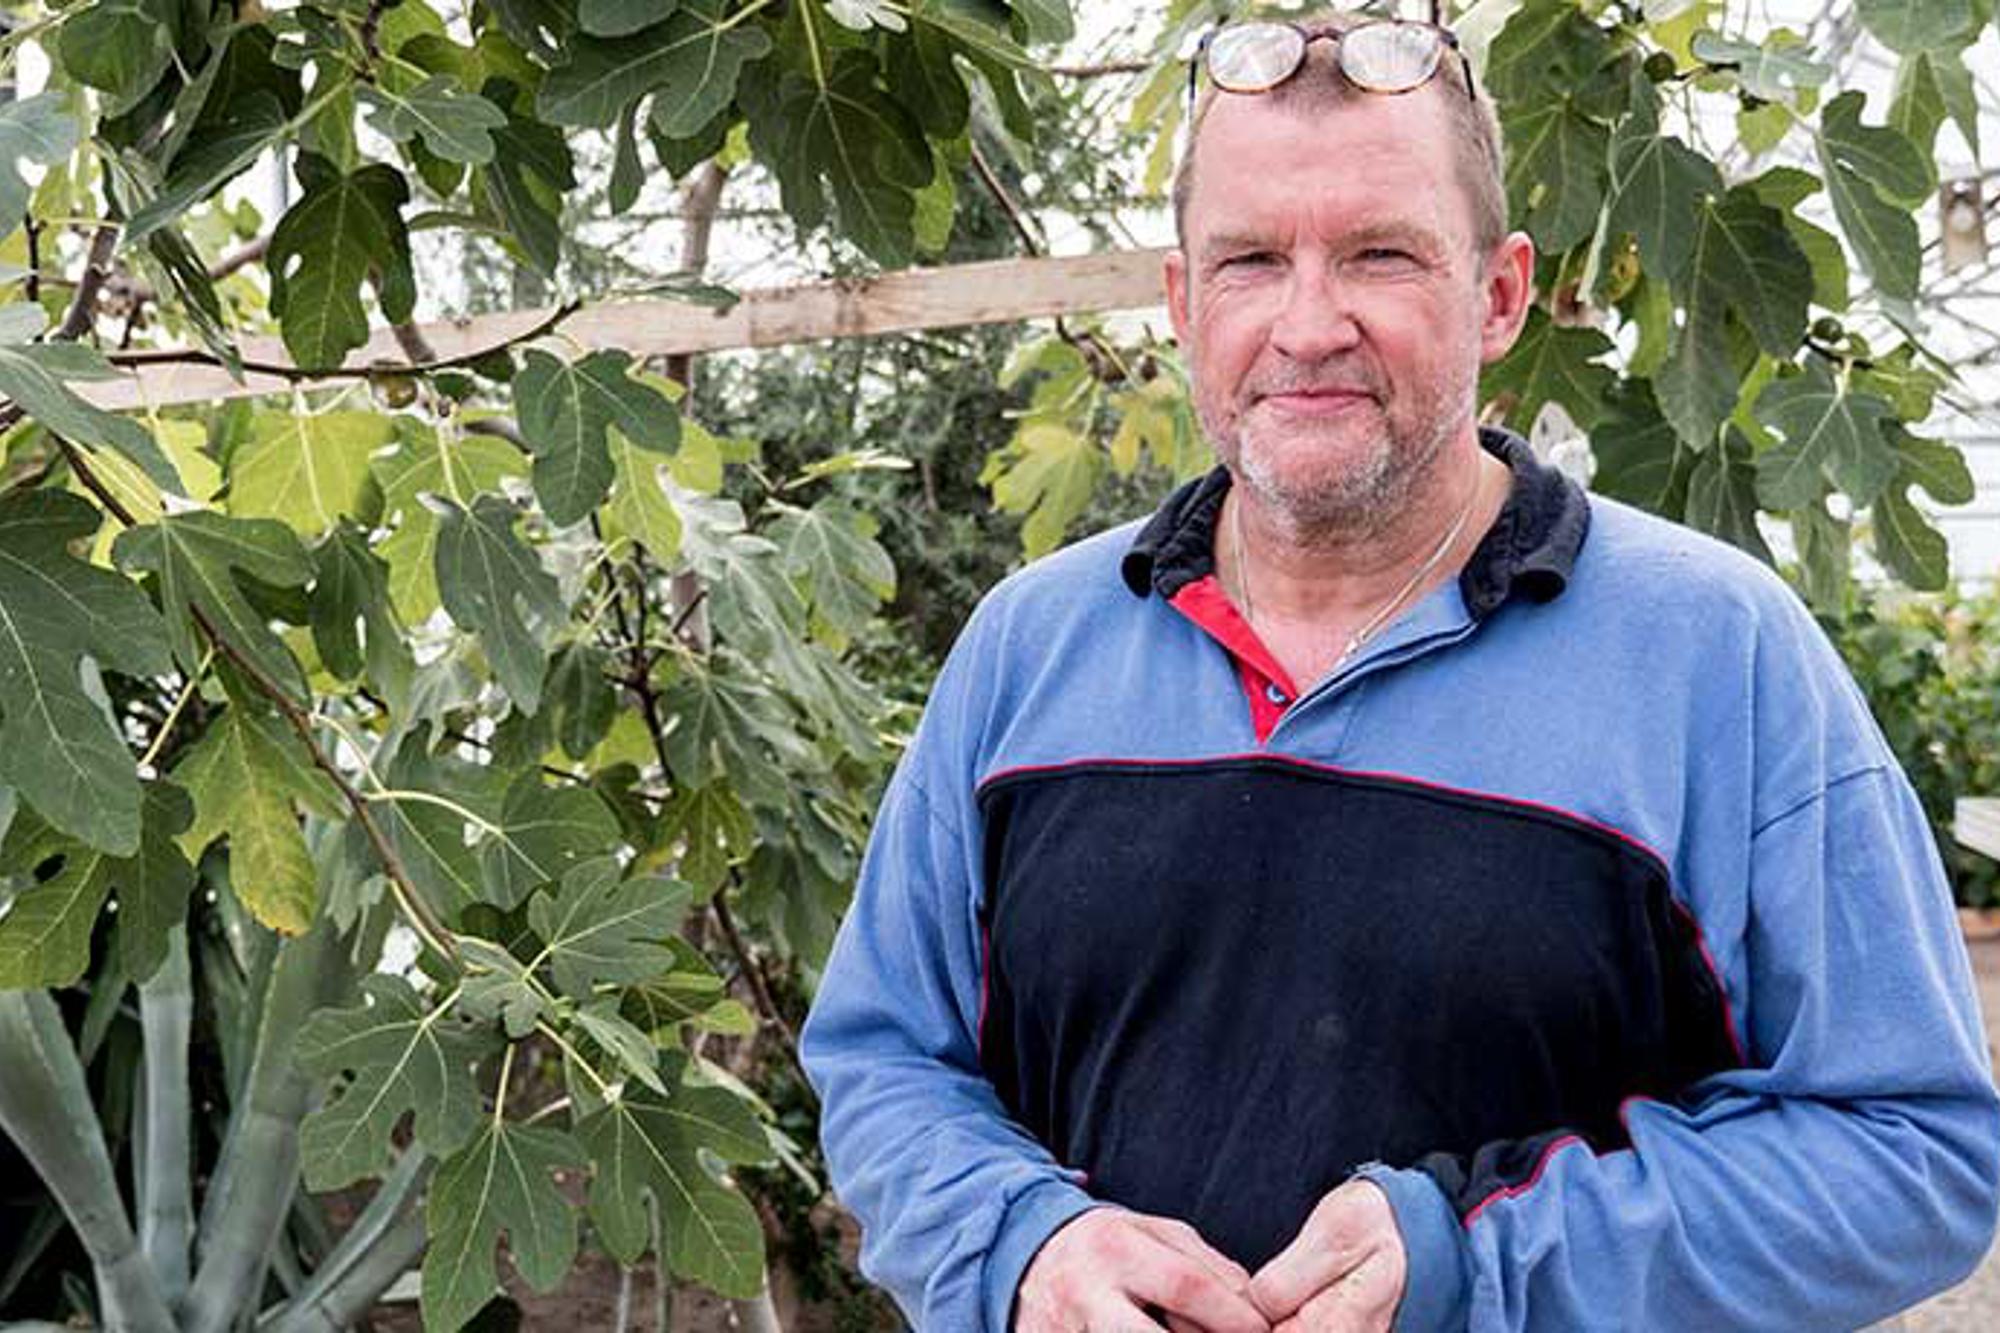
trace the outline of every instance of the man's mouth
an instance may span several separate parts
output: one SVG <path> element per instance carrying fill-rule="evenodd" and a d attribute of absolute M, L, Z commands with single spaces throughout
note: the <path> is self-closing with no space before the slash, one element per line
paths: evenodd
<path fill-rule="evenodd" d="M 1290 414 L 1318 416 L 1334 415 L 1373 400 L 1373 395 L 1363 388 L 1326 386 L 1294 388 L 1260 395 L 1258 400 Z"/>

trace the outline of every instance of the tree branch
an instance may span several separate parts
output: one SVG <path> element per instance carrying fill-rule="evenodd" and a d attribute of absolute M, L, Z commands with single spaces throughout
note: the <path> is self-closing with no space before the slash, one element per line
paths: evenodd
<path fill-rule="evenodd" d="M 121 230 L 117 224 L 106 223 L 99 226 L 93 236 L 77 288 L 64 319 L 49 339 L 58 342 L 76 341 L 93 328 L 99 291 L 110 275 L 112 260 Z"/>
<path fill-rule="evenodd" d="M 581 300 L 572 299 L 520 334 L 472 352 L 445 358 L 430 357 L 403 364 L 377 364 L 365 366 L 306 369 L 292 364 L 244 360 L 243 370 L 303 383 L 332 379 L 366 379 L 401 378 L 471 365 L 494 353 L 547 335 L 582 307 Z M 109 352 L 107 359 L 115 365 L 126 367 L 166 364 L 223 364 L 220 358 L 202 348 L 180 348 Z M 404 325 L 396 329 L 398 340 L 407 350 L 410 344 L 404 341 Z M 422 335 L 411 328 L 419 346 L 424 346 Z"/>

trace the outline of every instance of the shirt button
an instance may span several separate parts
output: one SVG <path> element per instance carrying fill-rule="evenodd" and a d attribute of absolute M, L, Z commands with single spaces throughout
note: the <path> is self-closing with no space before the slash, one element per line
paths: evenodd
<path fill-rule="evenodd" d="M 1275 683 L 1268 683 L 1265 688 L 1265 696 L 1270 703 L 1276 706 L 1282 707 L 1288 704 L 1289 700 L 1287 695 L 1283 689 Z"/>

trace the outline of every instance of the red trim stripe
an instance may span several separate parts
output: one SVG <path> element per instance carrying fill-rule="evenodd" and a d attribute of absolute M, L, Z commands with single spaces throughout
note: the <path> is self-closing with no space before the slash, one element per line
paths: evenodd
<path fill-rule="evenodd" d="M 1748 1053 L 1725 980 L 1706 939 L 1702 924 L 1691 908 L 1671 892 L 1672 877 L 1666 858 L 1644 841 L 1612 825 L 1551 804 L 1442 783 L 1387 771 L 1348 768 L 1280 753 L 1254 752 L 1195 758 L 1134 759 L 1130 758 L 1084 758 L 1049 764 L 1015 766 L 992 773 L 975 785 L 980 791 L 1003 779 L 1091 767 L 1146 768 L 1196 768 L 1218 763 L 1250 761 L 1281 764 L 1332 775 L 1369 778 L 1546 814 L 1609 835 L 1657 862 L 1670 886 L 1669 901 L 1691 926 L 1699 955 L 1716 983 L 1721 1000 L 1726 1033 L 1740 1065 L 1749 1065 Z"/>
<path fill-rule="evenodd" d="M 1289 675 L 1232 603 L 1217 577 L 1211 574 L 1189 583 L 1170 599 L 1170 604 L 1232 653 L 1250 710 L 1255 735 L 1260 744 L 1268 739 L 1289 704 L 1300 694 Z M 1282 693 L 1284 702 L 1273 701 L 1268 692 L 1274 684 Z"/>
<path fill-rule="evenodd" d="M 1589 1147 L 1580 1136 L 1572 1134 L 1556 1139 L 1544 1149 L 1528 1179 L 1520 1184 L 1499 1189 L 1490 1194 L 1465 1215 L 1462 1226 L 1469 1231 L 1486 1209 L 1493 1205 L 1526 1193 L 1536 1186 L 1556 1153 L 1566 1147 L 1574 1145 Z"/>

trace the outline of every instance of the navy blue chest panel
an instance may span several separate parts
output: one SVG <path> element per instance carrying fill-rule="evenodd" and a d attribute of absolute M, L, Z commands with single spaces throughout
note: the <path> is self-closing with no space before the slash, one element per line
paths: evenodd
<path fill-rule="evenodd" d="M 1737 1064 L 1726 1005 L 1691 920 L 1670 896 L 1667 872 L 1655 854 L 1611 831 L 1555 811 L 1403 780 L 1252 757 L 1176 764 L 1087 763 L 1004 774 L 983 785 L 988 952 L 981 1062 L 1012 1113 L 1104 1199 L 1189 1220 L 1225 1253 L 1254 1268 L 1286 1244 L 1319 1197 L 1364 1161 L 1426 1166 L 1466 1215 L 1495 1192 L 1523 1184 L 1557 1136 L 1579 1135 L 1601 1151 L 1624 1144 L 1619 1105 L 1631 1095 L 1669 1097 L 1703 1075 Z"/>

